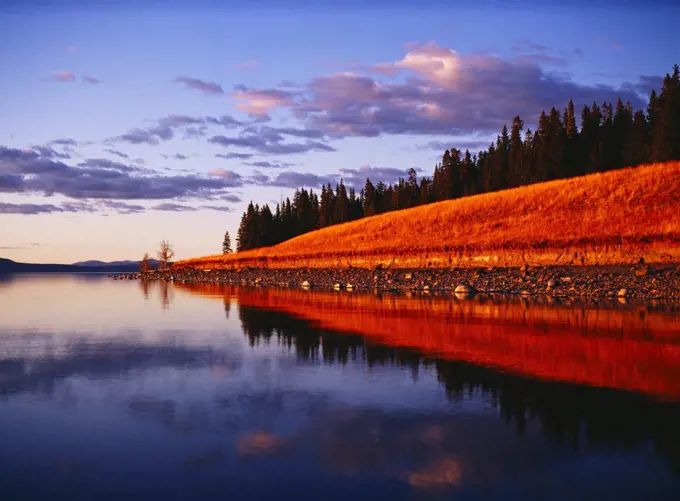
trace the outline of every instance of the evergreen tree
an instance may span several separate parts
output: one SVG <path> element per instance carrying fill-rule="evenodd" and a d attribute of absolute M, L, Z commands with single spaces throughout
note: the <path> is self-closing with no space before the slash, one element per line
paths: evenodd
<path fill-rule="evenodd" d="M 660 93 L 652 89 L 647 109 L 634 111 L 630 103 L 618 99 L 615 106 L 607 102 L 583 107 L 580 118 L 580 131 L 577 127 L 574 102 L 570 100 L 562 114 L 555 108 L 541 114 L 535 131 L 527 129 L 522 139 L 524 123 L 519 116 L 514 117 L 509 132 L 506 125 L 488 148 L 473 155 L 466 151 L 463 158 L 459 150 L 452 148 L 444 151 L 441 162 L 435 165 L 432 178 L 417 178 L 416 169 L 410 169 L 406 179 L 400 178 L 394 184 L 373 183 L 368 179 L 358 196 L 353 187 L 346 188 L 342 179 L 333 190 L 330 184 L 321 187 L 320 198 L 311 190 L 300 189 L 295 192 L 293 202 L 288 198 L 276 207 L 274 215 L 266 204 L 260 208 L 251 201 L 242 217 L 237 236 L 237 249 L 242 250 L 277 243 L 314 229 L 413 206 L 498 190 L 521 185 L 637 165 L 651 161 L 680 160 L 680 71 L 677 65 L 664 79 Z"/>
<path fill-rule="evenodd" d="M 230 235 L 228 231 L 226 231 L 224 237 L 222 248 L 223 255 L 224 254 L 230 253 L 232 252 L 231 241 Z"/>

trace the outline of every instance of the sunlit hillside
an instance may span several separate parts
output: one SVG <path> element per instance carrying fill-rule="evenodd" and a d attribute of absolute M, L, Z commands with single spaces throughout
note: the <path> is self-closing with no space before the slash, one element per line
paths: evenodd
<path fill-rule="evenodd" d="M 305 234 L 275 246 L 228 255 L 217 255 L 184 261 L 178 264 L 206 268 L 242 266 L 299 267 L 394 265 L 398 267 L 494 265 L 545 264 L 633 264 L 644 258 L 646 262 L 680 262 L 680 162 L 668 162 L 549 182 L 392 212 L 326 228 Z"/>

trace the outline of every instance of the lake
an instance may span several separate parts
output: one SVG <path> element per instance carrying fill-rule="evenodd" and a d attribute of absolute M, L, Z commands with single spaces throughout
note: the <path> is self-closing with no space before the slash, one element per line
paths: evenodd
<path fill-rule="evenodd" d="M 624 301 L 570 302 L 544 298 L 402 296 L 116 281 L 101 275 L 15 275 L 0 277 L 0 500 L 31 500 L 344 499 L 575 500 L 680 499 L 680 306 L 662 303 L 632 304 Z"/>

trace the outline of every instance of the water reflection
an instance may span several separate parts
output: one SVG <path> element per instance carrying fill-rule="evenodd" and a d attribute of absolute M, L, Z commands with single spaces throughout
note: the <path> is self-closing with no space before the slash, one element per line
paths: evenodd
<path fill-rule="evenodd" d="M 55 296 L 64 315 L 52 319 L 54 329 L 30 328 L 31 318 L 0 324 L 0 489 L 8 499 L 119 499 L 134 496 L 170 499 L 233 497 L 240 499 L 339 499 L 412 498 L 511 499 L 675 499 L 680 489 L 680 407 L 671 363 L 678 344 L 677 310 L 671 305 L 617 307 L 614 311 L 598 305 L 565 306 L 508 301 L 403 298 L 149 284 L 104 282 L 82 286 L 91 307 L 109 302 L 120 306 L 84 322 L 78 306 Z M 144 316 L 120 318 L 117 329 L 99 327 L 142 304 Z M 529 369 L 513 371 L 505 362 L 523 355 Z M 632 358 L 639 357 L 638 384 L 630 375 Z M 551 355 L 563 359 L 556 365 L 548 361 Z M 565 342 L 562 351 L 552 336 Z"/>
<path fill-rule="evenodd" d="M 208 285 L 178 285 L 180 289 L 205 296 L 221 297 L 227 304 L 235 297 L 241 307 L 253 307 L 251 326 L 260 322 L 259 337 L 268 338 L 275 332 L 283 332 L 294 319 L 306 320 L 322 329 L 344 333 L 355 333 L 381 345 L 411 348 L 435 357 L 469 362 L 542 378 L 644 392 L 660 398 L 680 400 L 680 308 L 675 304 L 632 305 L 627 307 L 597 304 L 559 305 L 504 297 L 461 301 L 443 297 L 424 297 L 416 298 L 281 290 L 224 288 Z M 307 352 L 316 351 L 321 343 L 306 348 Z M 264 309 L 273 313 L 265 316 L 257 313 Z M 336 355 L 346 358 L 344 348 Z M 324 356 L 336 356 L 324 351 Z M 249 327 L 243 326 L 247 336 Z"/>

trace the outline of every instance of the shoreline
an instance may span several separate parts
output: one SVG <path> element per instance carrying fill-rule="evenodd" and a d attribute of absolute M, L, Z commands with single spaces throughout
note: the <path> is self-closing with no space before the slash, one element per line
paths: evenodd
<path fill-rule="evenodd" d="M 502 294 L 528 296 L 541 295 L 566 298 L 591 297 L 630 299 L 680 299 L 680 265 L 659 265 L 615 266 L 525 266 L 517 268 L 397 268 L 286 268 L 278 269 L 246 267 L 239 269 L 199 269 L 183 266 L 166 270 L 132 274 L 112 275 L 114 279 L 158 280 L 181 283 L 202 283 L 218 285 L 232 285 L 345 291 L 451 293 L 462 296 L 478 294 Z"/>

